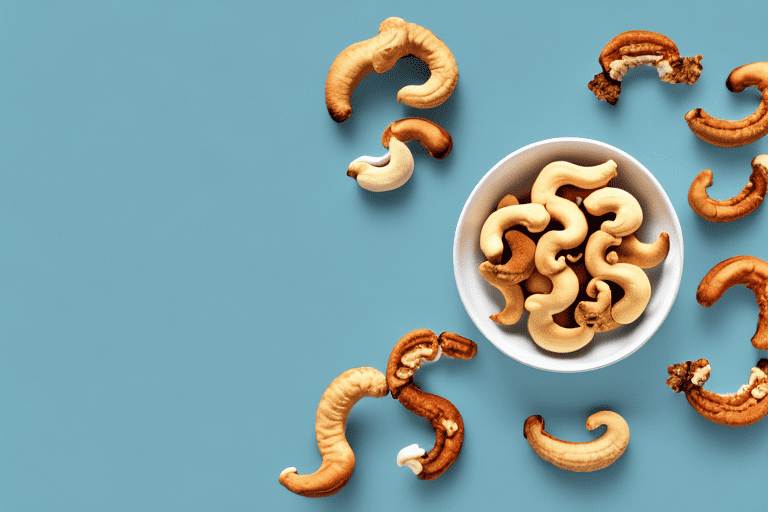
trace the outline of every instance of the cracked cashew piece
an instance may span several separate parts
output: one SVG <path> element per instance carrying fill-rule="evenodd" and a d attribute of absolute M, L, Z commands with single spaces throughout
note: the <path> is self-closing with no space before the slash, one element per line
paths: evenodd
<path fill-rule="evenodd" d="M 648 31 L 635 30 L 622 33 L 612 39 L 604 48 L 598 58 L 603 71 L 587 84 L 599 100 L 606 100 L 612 105 L 616 104 L 621 91 L 621 82 L 628 70 L 641 65 L 650 65 L 655 67 L 661 80 L 673 84 L 679 83 L 694 84 L 699 77 L 702 69 L 701 61 L 702 55 L 681 58 L 677 47 L 673 41 L 664 35 Z"/>
<path fill-rule="evenodd" d="M 325 88 L 326 104 L 330 115 L 336 122 L 343 122 L 352 114 L 351 99 L 354 89 L 370 72 L 384 73 L 392 68 L 400 58 L 412 55 L 426 63 L 430 70 L 430 77 L 423 85 L 411 85 L 404 87 L 398 92 L 397 101 L 416 108 L 430 108 L 440 105 L 450 97 L 458 81 L 458 70 L 454 56 L 446 45 L 428 29 L 396 17 L 391 17 L 380 23 L 378 35 L 370 39 L 353 44 L 341 52 L 335 59 L 329 71 Z"/>
<path fill-rule="evenodd" d="M 382 144 L 385 148 L 389 148 L 389 141 L 393 137 L 402 142 L 407 142 L 415 140 L 421 143 L 433 158 L 442 159 L 446 157 L 450 152 L 452 148 L 452 139 L 446 130 L 434 122 L 421 118 L 406 118 L 392 122 L 385 130 L 382 136 Z"/>
<path fill-rule="evenodd" d="M 639 241 L 635 233 L 624 237 L 614 253 L 608 253 L 617 255 L 615 261 L 607 260 L 611 263 L 627 263 L 635 265 L 643 269 L 651 268 L 657 265 L 666 258 L 670 249 L 670 239 L 668 233 L 662 231 L 655 241 L 650 243 L 644 243 Z"/>
<path fill-rule="evenodd" d="M 531 202 L 544 206 L 552 219 L 563 225 L 563 229 L 548 231 L 537 241 L 535 260 L 537 269 L 546 276 L 562 271 L 567 265 L 565 256 L 557 256 L 560 251 L 574 248 L 582 243 L 588 232 L 587 220 L 575 202 L 557 195 L 558 189 L 566 185 L 571 185 L 584 189 L 594 189 L 606 185 L 610 179 L 617 175 L 617 165 L 612 159 L 595 166 L 582 166 L 564 161 L 556 161 L 545 166 L 540 172 L 531 189 Z"/>
<path fill-rule="evenodd" d="M 533 449 L 541 458 L 562 469 L 578 472 L 588 472 L 604 468 L 616 461 L 626 450 L 630 435 L 628 424 L 619 414 L 609 411 L 600 411 L 589 416 L 586 422 L 586 428 L 591 431 L 605 424 L 606 430 L 601 437 L 592 441 L 580 443 L 564 441 L 553 436 L 544 430 L 544 419 L 538 415 L 531 416 L 524 422 L 524 435 Z"/>
<path fill-rule="evenodd" d="M 612 294 L 609 285 L 603 281 L 597 280 L 592 280 L 587 287 L 587 293 L 596 301 L 581 301 L 576 307 L 574 313 L 574 317 L 577 324 L 581 326 L 585 326 L 592 329 L 596 332 L 604 332 L 615 328 L 621 325 L 613 319 L 611 312 L 612 304 Z"/>
<path fill-rule="evenodd" d="M 438 477 L 449 468 L 458 457 L 463 443 L 464 427 L 462 418 L 457 408 L 447 399 L 422 391 L 414 382 L 414 374 L 426 361 L 436 361 L 442 354 L 452 358 L 471 359 L 476 354 L 477 345 L 470 340 L 453 333 L 445 332 L 438 335 L 427 329 L 418 329 L 407 334 L 399 340 L 391 352 L 386 371 L 386 380 L 393 398 L 397 399 L 409 410 L 415 414 L 428 420 L 435 433 L 435 445 L 428 452 L 417 445 L 412 445 L 401 450 L 396 460 L 399 466 L 408 466 L 421 480 L 431 480 Z"/>
<path fill-rule="evenodd" d="M 481 228 L 480 239 L 480 247 L 489 262 L 496 264 L 501 263 L 504 245 L 502 238 L 505 231 L 517 225 L 521 225 L 527 228 L 530 232 L 535 233 L 543 231 L 550 222 L 550 216 L 545 207 L 540 204 L 529 203 L 506 206 L 495 211 L 488 217 Z"/>
<path fill-rule="evenodd" d="M 524 293 L 519 283 L 527 279 L 535 269 L 534 263 L 535 243 L 524 233 L 514 230 L 510 230 L 505 233 L 504 237 L 511 250 L 511 257 L 506 263 L 495 265 L 487 261 L 482 263 L 479 267 L 481 275 L 487 282 L 501 291 L 505 300 L 505 306 L 502 311 L 490 316 L 493 321 L 503 325 L 512 325 L 519 320 L 523 312 Z"/>
<path fill-rule="evenodd" d="M 708 195 L 706 189 L 713 184 L 713 172 L 708 169 L 703 170 L 693 181 L 689 189 L 688 200 L 690 207 L 701 217 L 711 222 L 729 222 L 744 217 L 756 209 L 764 200 L 768 186 L 768 155 L 758 155 L 752 160 L 751 164 L 753 171 L 747 184 L 740 193 L 730 199 L 718 200 L 711 199 Z"/>
<path fill-rule="evenodd" d="M 676 392 L 684 392 L 689 403 L 701 416 L 713 422 L 724 425 L 736 427 L 749 425 L 755 423 L 768 414 L 768 375 L 768 359 L 762 358 L 752 370 L 747 384 L 741 386 L 736 393 L 724 394 L 713 393 L 702 387 L 711 374 L 711 367 L 706 359 L 702 359 L 669 366 L 667 372 L 671 375 L 667 380 L 668 386 Z"/>
<path fill-rule="evenodd" d="M 710 307 L 733 285 L 744 285 L 754 293 L 759 309 L 757 328 L 755 333 L 751 340 L 754 347 L 761 350 L 768 350 L 768 263 L 754 256 L 735 256 L 719 263 L 708 272 L 702 280 L 697 290 L 696 297 L 698 302 L 705 307 Z"/>
<path fill-rule="evenodd" d="M 708 143 L 722 147 L 736 147 L 745 145 L 753 142 L 768 134 L 768 62 L 756 62 L 735 68 L 729 75 L 726 81 L 726 86 L 731 92 L 738 93 L 751 86 L 756 86 L 761 93 L 761 102 L 758 108 L 750 115 L 740 120 L 725 120 L 712 117 L 700 108 L 692 110 L 686 113 L 685 118 L 690 128 L 696 136 Z"/>
<path fill-rule="evenodd" d="M 363 397 L 385 397 L 388 393 L 386 377 L 379 371 L 369 366 L 347 370 L 332 381 L 323 394 L 317 410 L 315 431 L 319 450 L 322 456 L 322 462 L 319 469 L 314 473 L 306 475 L 298 475 L 295 467 L 288 467 L 279 474 L 279 482 L 292 492 L 308 497 L 322 497 L 334 494 L 344 487 L 352 476 L 355 464 L 355 456 L 346 439 L 346 421 L 353 406 Z"/>
<path fill-rule="evenodd" d="M 583 204 L 588 213 L 597 217 L 610 213 L 616 213 L 615 219 L 606 221 L 601 224 L 601 230 L 617 237 L 623 237 L 636 232 L 642 223 L 643 217 L 642 210 L 636 198 L 626 191 L 613 187 L 605 187 L 595 191 L 584 200 Z"/>
<path fill-rule="evenodd" d="M 362 188 L 374 192 L 383 192 L 393 190 L 405 184 L 411 178 L 414 168 L 414 162 L 411 152 L 404 143 L 392 137 L 389 144 L 389 158 L 383 157 L 378 161 L 368 157 L 361 157 L 349 164 L 347 175 L 355 179 Z"/>

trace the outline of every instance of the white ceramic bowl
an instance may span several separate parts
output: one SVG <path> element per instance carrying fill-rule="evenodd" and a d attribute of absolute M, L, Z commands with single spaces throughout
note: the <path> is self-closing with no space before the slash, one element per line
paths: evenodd
<path fill-rule="evenodd" d="M 533 143 L 510 154 L 494 166 L 479 182 L 470 195 L 461 213 L 455 235 L 453 254 L 454 272 L 460 297 L 468 314 L 481 333 L 506 355 L 531 367 L 558 372 L 579 372 L 604 367 L 629 356 L 649 340 L 665 319 L 676 297 L 682 277 L 683 261 L 683 242 L 680 224 L 671 202 L 662 187 L 648 169 L 630 155 L 605 143 L 582 138 L 556 138 Z M 670 251 L 666 259 L 656 267 L 646 270 L 652 286 L 651 299 L 643 315 L 633 323 L 604 333 L 597 333 L 592 341 L 580 350 L 566 354 L 553 353 L 538 347 L 529 336 L 527 328 L 527 311 L 514 326 L 502 326 L 488 317 L 504 308 L 504 299 L 499 291 L 484 281 L 477 268 L 486 259 L 478 246 L 482 225 L 504 195 L 528 193 L 541 168 L 550 162 L 562 160 L 585 166 L 597 165 L 610 159 L 617 163 L 618 175 L 608 184 L 626 190 L 637 198 L 643 209 L 643 222 L 637 237 L 644 242 L 653 242 L 663 230 L 670 235 Z"/>

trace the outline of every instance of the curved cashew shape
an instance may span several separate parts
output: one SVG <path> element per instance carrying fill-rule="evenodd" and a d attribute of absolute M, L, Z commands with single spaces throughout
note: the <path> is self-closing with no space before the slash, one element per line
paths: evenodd
<path fill-rule="evenodd" d="M 667 368 L 670 376 L 667 380 L 667 385 L 676 392 L 684 392 L 689 403 L 699 414 L 710 421 L 720 424 L 734 427 L 750 425 L 758 421 L 768 414 L 768 375 L 768 359 L 760 359 L 755 367 L 753 367 L 747 384 L 741 386 L 737 392 L 723 395 L 711 392 L 702 387 L 711 374 L 711 368 L 707 359 L 700 359 L 696 361 L 672 365 Z"/>
<path fill-rule="evenodd" d="M 345 433 L 347 417 L 355 403 L 365 396 L 382 397 L 388 394 L 386 378 L 382 373 L 372 367 L 362 367 L 348 370 L 334 379 L 323 394 L 317 410 L 316 433 L 318 447 L 323 459 L 319 469 L 315 473 L 307 475 L 298 475 L 295 467 L 288 467 L 279 474 L 279 482 L 292 492 L 308 497 L 322 497 L 334 494 L 344 487 L 352 476 L 355 464 L 355 456 L 346 439 Z"/>
<path fill-rule="evenodd" d="M 425 329 L 418 329 L 407 334 L 397 342 L 390 355 L 385 378 L 393 398 L 397 398 L 408 410 L 428 420 L 435 432 L 436 439 L 433 448 L 428 452 L 414 445 L 404 448 L 398 455 L 398 465 L 407 465 L 421 480 L 430 480 L 438 477 L 451 466 L 458 457 L 463 443 L 464 431 L 463 421 L 459 412 L 451 402 L 441 397 L 423 391 L 413 382 L 413 375 L 424 362 L 437 360 L 443 354 L 452 358 L 471 359 L 476 354 L 477 345 L 472 341 L 453 333 L 445 332 L 437 336 L 432 331 Z"/>
<path fill-rule="evenodd" d="M 442 159 L 446 157 L 450 152 L 452 148 L 452 139 L 446 130 L 434 122 L 421 118 L 406 118 L 392 122 L 385 130 L 382 136 L 382 144 L 385 148 L 389 148 L 389 141 L 393 137 L 402 142 L 407 142 L 415 140 L 421 143 L 433 158 Z"/>
<path fill-rule="evenodd" d="M 494 264 L 500 264 L 504 247 L 502 236 L 505 231 L 517 225 L 522 225 L 530 231 L 535 233 L 543 231 L 550 222 L 550 216 L 543 205 L 532 204 L 521 204 L 508 206 L 494 211 L 486 220 L 481 229 L 480 238 L 480 248 L 488 260 Z"/>
<path fill-rule="evenodd" d="M 729 75 L 726 81 L 726 86 L 730 91 L 738 93 L 751 86 L 755 86 L 761 91 L 761 102 L 757 110 L 742 120 L 724 120 L 712 117 L 700 108 L 687 112 L 685 118 L 690 128 L 696 136 L 708 143 L 722 147 L 736 147 L 745 145 L 753 142 L 768 134 L 768 62 L 756 62 L 735 68 Z"/>
<path fill-rule="evenodd" d="M 701 217 L 712 222 L 728 222 L 744 217 L 756 209 L 764 200 L 768 186 L 768 155 L 758 155 L 751 162 L 753 171 L 747 184 L 740 193 L 730 199 L 720 200 L 711 200 L 705 189 L 713 184 L 713 172 L 708 169 L 703 170 L 693 181 L 689 189 L 688 200 L 690 207 Z"/>
<path fill-rule="evenodd" d="M 751 340 L 754 347 L 761 350 L 768 350 L 768 263 L 753 256 L 736 256 L 725 260 L 711 269 L 702 280 L 698 287 L 696 297 L 698 302 L 705 307 L 710 307 L 733 285 L 743 285 L 750 289 L 754 294 L 759 307 L 759 314 L 756 332 Z"/>
<path fill-rule="evenodd" d="M 605 254 L 608 247 L 618 245 L 622 240 L 601 230 L 595 232 L 589 237 L 585 253 L 585 260 L 588 272 L 592 275 L 594 281 L 600 280 L 614 282 L 624 290 L 625 295 L 611 307 L 611 315 L 615 321 L 621 324 L 629 324 L 638 318 L 644 311 L 650 299 L 651 291 L 650 281 L 644 271 L 637 266 L 625 263 L 609 263 Z"/>
<path fill-rule="evenodd" d="M 524 309 L 523 305 L 524 299 L 523 291 L 519 283 L 527 279 L 535 269 L 534 263 L 535 243 L 527 236 L 520 231 L 510 230 L 505 233 L 504 237 L 511 249 L 512 254 L 507 263 L 500 265 L 494 265 L 487 261 L 482 263 L 479 268 L 481 275 L 487 282 L 501 291 L 505 300 L 505 306 L 502 311 L 490 316 L 493 321 L 505 325 L 512 325 L 518 321 L 522 315 Z"/>
<path fill-rule="evenodd" d="M 562 469 L 578 472 L 586 472 L 601 469 L 608 466 L 614 462 L 623 454 L 627 447 L 630 435 L 628 424 L 619 414 L 609 411 L 600 411 L 589 416 L 586 422 L 587 430 L 593 430 L 602 425 L 606 425 L 606 430 L 601 437 L 592 441 L 581 443 L 563 441 L 544 431 L 544 419 L 538 415 L 531 416 L 524 422 L 524 435 L 533 449 L 541 458 Z"/>
<path fill-rule="evenodd" d="M 355 179 L 362 188 L 375 192 L 381 192 L 393 190 L 405 184 L 411 178 L 414 168 L 414 162 L 411 152 L 404 143 L 392 137 L 389 144 L 391 158 L 382 157 L 380 161 L 381 165 L 375 165 L 370 157 L 361 157 L 349 164 L 347 175 Z"/>
<path fill-rule="evenodd" d="M 607 260 L 610 264 L 617 263 L 626 263 L 635 265 L 643 269 L 651 268 L 657 265 L 666 258 L 670 248 L 670 239 L 668 233 L 662 231 L 656 241 L 649 243 L 640 242 L 635 234 L 632 234 L 623 238 L 615 253 L 608 253 L 617 255 L 615 261 Z"/>
<path fill-rule="evenodd" d="M 343 122 L 352 114 L 351 97 L 354 90 L 364 77 L 373 71 L 383 73 L 391 69 L 401 57 L 413 55 L 426 63 L 431 73 L 430 78 L 423 84 L 418 86 L 410 85 L 403 88 L 398 92 L 397 101 L 418 108 L 430 108 L 440 105 L 450 97 L 458 81 L 458 70 L 454 56 L 445 44 L 428 29 L 392 16 L 379 25 L 379 34 L 373 38 L 353 44 L 341 52 L 332 64 L 327 77 L 325 92 L 327 106 L 330 115 L 336 122 Z"/>
<path fill-rule="evenodd" d="M 546 233 L 537 241 L 536 254 L 536 267 L 542 274 L 549 276 L 566 268 L 567 264 L 564 256 L 556 257 L 560 251 L 574 248 L 583 242 L 588 232 L 587 220 L 577 205 L 572 201 L 557 195 L 558 189 L 566 184 L 586 189 L 594 189 L 607 184 L 610 179 L 617 175 L 617 167 L 613 159 L 597 166 L 585 167 L 563 161 L 552 162 L 543 168 L 532 186 L 531 201 L 544 206 L 552 218 L 564 226 L 564 230 L 554 230 Z"/>
<path fill-rule="evenodd" d="M 581 326 L 587 327 L 597 332 L 605 332 L 621 325 L 613 319 L 611 312 L 612 302 L 612 294 L 609 285 L 603 281 L 593 281 L 588 284 L 588 293 L 592 298 L 596 298 L 596 301 L 583 301 L 578 304 L 574 312 L 574 317 L 577 324 Z"/>
<path fill-rule="evenodd" d="M 699 77 L 702 69 L 701 63 L 702 55 L 681 58 L 678 49 L 673 41 L 664 35 L 647 31 L 634 30 L 622 33 L 615 37 L 605 46 L 600 55 L 599 62 L 603 70 L 587 85 L 600 100 L 605 100 L 614 105 L 618 100 L 621 90 L 621 81 L 629 69 L 642 65 L 650 65 L 656 67 L 660 79 L 664 82 L 694 84 Z"/>
<path fill-rule="evenodd" d="M 616 237 L 623 237 L 636 232 L 642 223 L 643 217 L 642 210 L 636 198 L 624 190 L 612 187 L 605 187 L 590 194 L 583 202 L 585 208 L 592 216 L 600 216 L 609 213 L 616 213 L 615 220 L 604 221 L 600 229 Z"/>

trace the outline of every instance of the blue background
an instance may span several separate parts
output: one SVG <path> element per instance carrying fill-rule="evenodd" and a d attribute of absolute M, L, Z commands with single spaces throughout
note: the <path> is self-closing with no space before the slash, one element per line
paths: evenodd
<path fill-rule="evenodd" d="M 513 508 L 588 510 L 713 507 L 754 503 L 764 486 L 768 420 L 738 430 L 707 422 L 665 384 L 667 365 L 706 356 L 714 367 L 708 390 L 734 392 L 762 354 L 750 345 L 759 309 L 747 288 L 735 286 L 710 310 L 696 303 L 695 288 L 712 265 L 740 253 L 768 259 L 766 206 L 731 224 L 713 225 L 697 217 L 687 204 L 687 187 L 704 167 L 714 170 L 713 198 L 732 197 L 747 183 L 752 157 L 768 151 L 768 138 L 740 148 L 722 149 L 703 143 L 690 132 L 682 116 L 697 106 L 720 118 L 739 119 L 754 111 L 761 97 L 755 87 L 734 95 L 723 86 L 731 69 L 766 58 L 764 2 L 422 2 L 338 2 L 132 1 L 0 2 L 0 510 L 352 510 Z M 480 178 L 504 156 L 529 143 L 556 136 L 592 137 L 632 154 L 657 176 L 678 212 L 684 235 L 685 267 L 678 298 L 663 326 L 640 351 L 607 368 L 576 375 L 533 370 L 505 356 L 477 332 L 459 300 L 452 269 L 453 234 L 464 202 Z M 478 342 L 478 355 L 471 361 L 445 360 L 418 373 L 420 387 L 450 399 L 463 414 L 467 434 L 460 458 L 440 479 L 425 483 L 394 463 L 398 449 L 412 443 L 432 447 L 431 427 L 389 397 L 359 401 L 348 421 L 348 437 L 358 460 L 350 483 L 335 496 L 314 500 L 292 494 L 278 483 L 278 473 L 288 465 L 310 474 L 320 465 L 313 423 L 320 394 L 339 373 L 359 365 L 383 369 L 397 339 L 415 328 L 457 332 Z M 331 121 L 324 102 L 324 84 L 331 62 L 346 46 L 376 35 L 380 21 L 394 15 L 429 28 L 451 48 L 461 77 L 449 102 L 423 111 L 395 102 L 397 89 L 426 79 L 429 70 L 415 58 L 402 59 L 388 74 L 367 76 L 353 95 L 353 116 L 342 125 Z M 702 76 L 694 86 L 661 83 L 652 67 L 629 71 L 617 106 L 598 101 L 586 85 L 600 69 L 596 58 L 610 38 L 629 29 L 655 30 L 672 38 L 684 56 L 704 54 Z M 452 133 L 455 149 L 440 162 L 412 144 L 417 171 L 405 186 L 390 193 L 370 194 L 345 175 L 348 163 L 359 155 L 382 155 L 381 132 L 391 121 L 408 116 L 428 117 Z M 580 442 L 596 437 L 583 427 L 589 413 L 608 407 L 628 420 L 632 437 L 625 455 L 605 470 L 584 474 L 562 471 L 538 458 L 521 435 L 525 417 L 540 413 L 554 436 Z"/>

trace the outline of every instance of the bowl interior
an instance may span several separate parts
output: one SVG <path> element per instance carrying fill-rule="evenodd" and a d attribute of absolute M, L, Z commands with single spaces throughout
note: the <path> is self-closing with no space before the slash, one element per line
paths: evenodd
<path fill-rule="evenodd" d="M 680 285 L 683 263 L 683 242 L 679 220 L 667 195 L 653 175 L 638 161 L 623 151 L 598 141 L 576 138 L 557 138 L 534 143 L 510 154 L 493 167 L 478 183 L 467 200 L 459 219 L 454 240 L 454 273 L 461 299 L 470 317 L 481 333 L 506 355 L 535 368 L 561 372 L 576 372 L 604 367 L 628 356 L 641 347 L 658 329 L 671 308 Z M 644 242 L 653 242 L 663 230 L 670 235 L 670 250 L 666 259 L 654 268 L 646 269 L 652 288 L 651 299 L 643 315 L 633 323 L 604 333 L 597 333 L 592 342 L 579 350 L 565 355 L 540 349 L 529 336 L 527 328 L 527 311 L 514 326 L 502 326 L 488 317 L 504 308 L 504 300 L 500 292 L 481 277 L 477 267 L 486 259 L 479 248 L 479 235 L 484 222 L 504 195 L 528 193 L 540 170 L 551 161 L 563 160 L 584 166 L 597 165 L 610 159 L 617 163 L 618 175 L 608 185 L 622 188 L 637 198 L 643 209 L 643 222 L 637 237 Z"/>

